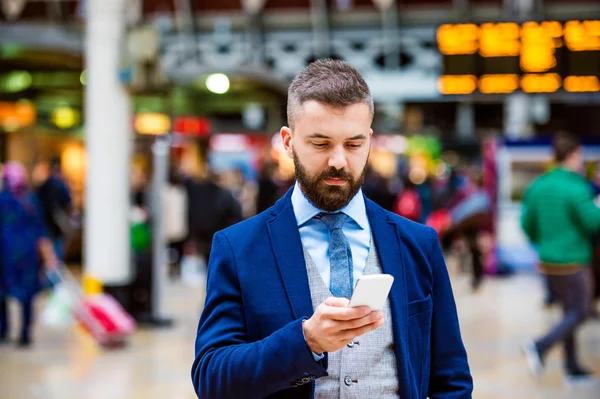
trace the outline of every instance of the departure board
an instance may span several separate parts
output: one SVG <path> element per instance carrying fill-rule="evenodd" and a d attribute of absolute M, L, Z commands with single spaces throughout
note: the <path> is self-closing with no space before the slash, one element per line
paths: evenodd
<path fill-rule="evenodd" d="M 474 24 L 447 24 L 439 26 L 437 30 L 437 40 L 438 48 L 443 58 L 443 72 L 439 82 L 439 89 L 442 94 L 470 94 L 475 92 L 495 94 L 519 91 L 530 93 L 549 93 L 561 90 L 568 92 L 600 92 L 600 20 L 573 20 L 564 22 L 552 21 L 515 23 L 509 22 Z"/>

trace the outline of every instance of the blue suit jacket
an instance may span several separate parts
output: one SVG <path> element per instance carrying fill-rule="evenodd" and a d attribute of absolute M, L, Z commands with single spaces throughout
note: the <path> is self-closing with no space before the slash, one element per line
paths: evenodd
<path fill-rule="evenodd" d="M 304 340 L 301 321 L 314 314 L 301 242 L 291 201 L 291 191 L 266 212 L 215 234 L 208 268 L 207 295 L 197 334 L 195 357 L 192 369 L 193 384 L 199 398 L 312 398 L 314 391 L 314 379 L 327 375 L 327 356 L 319 362 L 315 361 Z M 472 379 L 460 333 L 455 303 L 446 267 L 435 231 L 428 227 L 414 223 L 386 211 L 365 197 L 368 217 L 383 269 L 395 278 L 390 297 L 400 395 L 401 399 L 471 399 Z"/>

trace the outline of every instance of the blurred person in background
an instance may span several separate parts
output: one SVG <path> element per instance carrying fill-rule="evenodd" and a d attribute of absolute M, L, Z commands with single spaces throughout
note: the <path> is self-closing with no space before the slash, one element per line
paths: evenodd
<path fill-rule="evenodd" d="M 169 262 L 171 275 L 175 275 L 179 274 L 179 267 L 181 259 L 183 255 L 185 242 L 188 237 L 188 211 L 189 207 L 188 202 L 188 194 L 183 182 L 183 178 L 175 171 L 171 169 L 164 193 L 163 207 L 164 207 L 163 215 L 165 232 L 166 239 L 169 247 Z"/>
<path fill-rule="evenodd" d="M 243 167 L 238 167 L 233 170 L 231 174 L 231 182 L 230 189 L 232 193 L 241 206 L 242 214 L 242 218 L 245 219 L 252 217 L 256 214 L 256 204 L 258 188 L 256 182 L 246 178 Z"/>
<path fill-rule="evenodd" d="M 436 177 L 429 175 L 424 182 L 415 186 L 415 189 L 420 200 L 421 206 L 421 219 L 418 221 L 425 224 L 434 209 L 433 199 L 434 195 L 434 188 L 436 184 Z"/>
<path fill-rule="evenodd" d="M 484 187 L 482 171 L 478 168 L 472 168 L 469 177 L 465 179 L 459 190 L 455 192 L 454 197 L 449 201 L 452 205 L 450 212 L 452 224 L 448 233 L 449 237 L 453 234 L 464 239 L 466 247 L 470 254 L 472 278 L 472 289 L 475 291 L 479 288 L 483 280 L 484 274 L 484 258 L 488 251 L 484 254 L 481 238 L 489 235 L 493 233 L 493 215 L 490 198 Z"/>
<path fill-rule="evenodd" d="M 260 167 L 258 182 L 256 206 L 256 214 L 260 213 L 274 205 L 279 198 L 279 187 L 275 180 L 275 172 L 277 168 L 277 164 L 274 162 L 266 162 Z"/>
<path fill-rule="evenodd" d="M 597 301 L 600 299 L 600 233 L 594 236 L 592 244 L 593 246 L 593 258 L 591 270 L 592 270 L 594 285 L 594 300 Z M 597 164 L 591 180 L 592 189 L 596 205 L 600 207 L 600 164 Z M 592 316 L 597 318 L 600 317 L 600 311 L 599 313 L 597 305 L 592 307 Z"/>
<path fill-rule="evenodd" d="M 416 222 L 421 222 L 422 212 L 422 205 L 421 200 L 414 184 L 406 174 L 403 179 L 403 188 L 397 196 L 393 208 L 394 213 Z"/>
<path fill-rule="evenodd" d="M 134 167 L 132 171 L 130 180 L 131 188 L 131 200 L 133 205 L 138 208 L 144 211 L 149 217 L 150 213 L 148 197 L 149 193 L 148 192 L 150 187 L 149 179 L 146 171 L 139 167 Z"/>
<path fill-rule="evenodd" d="M 41 203 L 44 220 L 47 227 L 49 236 L 53 243 L 55 252 L 60 261 L 64 260 L 65 250 L 65 240 L 68 239 L 72 231 L 72 222 L 71 218 L 72 206 L 71 194 L 69 189 L 62 174 L 61 165 L 61 159 L 58 157 L 53 157 L 49 163 L 49 176 L 39 187 L 37 191 L 38 198 Z"/>
<path fill-rule="evenodd" d="M 216 232 L 232 225 L 242 220 L 242 215 L 241 206 L 230 191 L 217 184 L 217 177 L 213 172 L 209 171 L 206 178 L 199 182 L 188 180 L 187 184 L 188 190 L 188 212 L 190 237 L 193 241 L 197 251 L 208 263 L 213 237 Z"/>
<path fill-rule="evenodd" d="M 395 197 L 390 192 L 387 186 L 386 179 L 382 176 L 369 165 L 367 167 L 365 174 L 365 180 L 362 189 L 366 196 L 380 206 L 388 211 L 392 211 L 393 209 Z"/>
<path fill-rule="evenodd" d="M 593 196 L 597 203 L 598 204 L 600 193 L 600 164 L 597 164 L 594 169 L 591 176 L 590 183 L 592 190 Z"/>
<path fill-rule="evenodd" d="M 438 207 L 441 207 L 451 209 L 465 199 L 470 194 L 472 187 L 470 184 L 469 177 L 465 166 L 454 168 L 452 168 L 449 176 L 446 182 L 440 188 L 436 196 L 436 200 Z"/>
<path fill-rule="evenodd" d="M 562 343 L 564 350 L 564 366 L 569 381 L 587 380 L 592 373 L 580 364 L 577 353 L 576 336 L 578 329 L 590 313 L 592 294 L 592 279 L 589 268 L 592 258 L 592 236 L 600 231 L 600 209 L 595 204 L 590 185 L 582 175 L 584 163 L 583 150 L 578 138 L 568 133 L 558 133 L 553 142 L 554 154 L 558 167 L 535 180 L 527 190 L 523 198 L 522 227 L 526 235 L 536 247 L 539 253 L 541 273 L 547 275 L 554 292 L 563 306 L 563 316 L 559 323 L 548 331 L 546 335 L 526 344 L 524 350 L 530 367 L 535 374 L 539 374 L 543 369 L 545 356 L 556 343 Z"/>
<path fill-rule="evenodd" d="M 9 162 L 4 167 L 2 173 L 3 189 L 0 193 L 0 343 L 7 341 L 10 333 L 7 297 L 12 297 L 19 302 L 21 309 L 21 329 L 18 341 L 19 347 L 28 347 L 31 343 L 31 331 L 33 319 L 33 301 L 35 296 L 42 288 L 43 274 L 42 265 L 49 269 L 56 267 L 58 261 L 44 223 L 44 214 L 37 198 L 28 188 L 28 177 L 24 166 L 15 162 Z"/>

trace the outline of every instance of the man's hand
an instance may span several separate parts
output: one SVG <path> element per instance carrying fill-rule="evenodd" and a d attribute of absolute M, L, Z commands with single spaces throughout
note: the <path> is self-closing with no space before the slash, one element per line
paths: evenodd
<path fill-rule="evenodd" d="M 312 317 L 303 323 L 303 331 L 308 345 L 314 353 L 319 354 L 338 351 L 348 344 L 351 340 L 357 337 L 381 327 L 384 323 L 383 313 L 379 311 L 372 311 L 366 306 L 354 308 L 348 307 L 349 299 L 330 297 L 317 307 Z"/>

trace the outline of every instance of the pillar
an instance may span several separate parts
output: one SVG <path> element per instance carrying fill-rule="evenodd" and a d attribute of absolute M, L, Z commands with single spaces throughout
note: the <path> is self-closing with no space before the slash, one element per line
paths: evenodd
<path fill-rule="evenodd" d="M 329 21 L 327 2 L 324 0 L 311 0 L 310 3 L 311 7 L 310 11 L 313 29 L 314 55 L 318 58 L 323 58 L 329 56 L 331 52 L 330 44 Z"/>
<path fill-rule="evenodd" d="M 507 137 L 512 138 L 523 138 L 530 137 L 532 132 L 531 117 L 531 96 L 524 93 L 514 93 L 505 97 L 504 110 L 504 132 Z"/>
<path fill-rule="evenodd" d="M 461 139 L 473 139 L 475 136 L 475 124 L 474 107 L 471 102 L 460 102 L 457 107 L 456 123 L 456 127 L 457 137 Z"/>
<path fill-rule="evenodd" d="M 130 103 L 128 95 L 119 80 L 119 69 L 121 45 L 124 41 L 125 15 L 125 0 L 89 0 L 87 4 L 85 50 L 87 73 L 87 82 L 85 94 L 86 106 L 86 124 L 85 128 L 86 148 L 88 156 L 86 187 L 84 255 L 84 269 L 86 276 L 96 279 L 105 285 L 122 285 L 128 283 L 131 275 L 129 219 L 130 202 L 129 187 L 130 156 L 132 145 L 132 136 L 130 118 Z"/>

